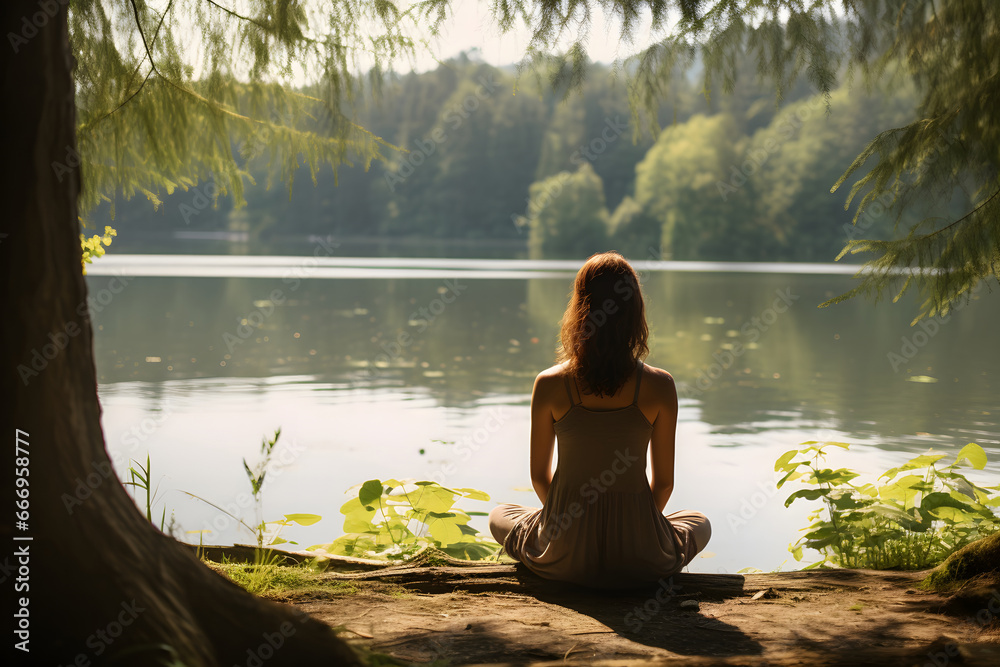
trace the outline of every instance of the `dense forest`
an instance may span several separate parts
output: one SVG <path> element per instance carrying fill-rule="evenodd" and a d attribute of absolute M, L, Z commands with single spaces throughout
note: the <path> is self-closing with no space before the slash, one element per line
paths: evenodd
<path fill-rule="evenodd" d="M 831 193 L 831 187 L 872 138 L 915 117 L 917 96 L 905 81 L 893 95 L 867 94 L 858 86 L 837 88 L 827 100 L 802 84 L 785 91 L 779 104 L 773 85 L 759 83 L 750 66 L 736 79 L 732 94 L 702 90 L 696 70 L 674 78 L 670 99 L 664 100 L 659 135 L 636 131 L 625 86 L 608 66 L 592 63 L 582 88 L 563 95 L 527 74 L 485 65 L 472 53 L 444 62 L 436 70 L 395 77 L 384 84 L 376 102 L 370 94 L 352 113 L 357 123 L 386 141 L 385 160 L 317 172 L 314 186 L 308 166 L 302 165 L 290 190 L 268 173 L 267 158 L 257 145 L 234 145 L 232 149 L 247 158 L 247 206 L 235 211 L 229 198 L 216 196 L 213 182 L 165 195 L 158 211 L 142 197 L 115 202 L 113 222 L 108 204 L 89 216 L 99 226 L 114 224 L 122 241 L 156 232 L 244 231 L 253 245 L 317 235 L 350 238 L 503 241 L 535 258 L 582 258 L 595 251 L 614 248 L 635 259 L 831 261 L 850 238 L 883 238 L 907 231 L 911 221 L 902 220 L 894 233 L 895 214 L 878 208 L 851 228 L 852 212 L 844 210 L 847 186 Z M 968 199 L 958 191 L 952 201 L 937 201 L 942 216 L 968 207 Z M 317 118 L 314 131 L 324 133 L 323 118 Z"/>

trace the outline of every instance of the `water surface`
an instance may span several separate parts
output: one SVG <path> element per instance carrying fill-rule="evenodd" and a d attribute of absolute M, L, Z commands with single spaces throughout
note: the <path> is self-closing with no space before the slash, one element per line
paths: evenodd
<path fill-rule="evenodd" d="M 537 503 L 528 480 L 528 405 L 534 376 L 553 363 L 559 322 L 578 262 L 329 257 L 106 256 L 89 273 L 103 421 L 109 449 L 122 475 L 129 458 L 151 459 L 159 490 L 156 503 L 188 530 L 210 529 L 206 543 L 249 542 L 226 516 L 182 492 L 194 493 L 253 519 L 241 459 L 256 460 L 261 437 L 281 427 L 280 466 L 270 473 L 264 497 L 266 519 L 295 511 L 324 515 L 314 527 L 289 529 L 284 536 L 304 545 L 326 542 L 341 534 L 344 490 L 369 478 L 425 478 L 489 491 L 491 503 L 466 503 L 466 509 L 488 510 L 496 502 Z M 930 448 L 956 453 L 966 442 L 979 442 L 994 460 L 976 479 L 994 484 L 1000 458 L 1000 407 L 995 397 L 1000 358 L 996 353 L 997 297 L 982 290 L 970 306 L 924 329 L 908 325 L 917 309 L 911 300 L 875 306 L 861 300 L 819 310 L 817 304 L 850 288 L 853 267 L 818 265 L 742 266 L 640 261 L 651 333 L 649 363 L 670 370 L 681 388 L 676 489 L 668 507 L 700 509 L 714 522 L 711 557 L 695 561 L 693 571 L 732 571 L 744 567 L 796 567 L 785 549 L 796 538 L 809 506 L 782 507 L 786 491 L 774 491 L 773 461 L 804 440 L 842 440 L 855 446 L 832 462 L 875 473 Z"/>

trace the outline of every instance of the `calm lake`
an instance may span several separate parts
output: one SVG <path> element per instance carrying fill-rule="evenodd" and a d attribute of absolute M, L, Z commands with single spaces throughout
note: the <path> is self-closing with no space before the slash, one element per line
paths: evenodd
<path fill-rule="evenodd" d="M 313 526 L 288 528 L 281 536 L 305 546 L 330 541 L 342 533 L 345 490 L 370 478 L 416 478 L 487 491 L 492 502 L 465 502 L 462 509 L 488 511 L 496 501 L 538 505 L 528 478 L 529 399 L 534 375 L 554 363 L 559 320 L 579 262 L 281 257 L 111 255 L 97 261 L 88 272 L 104 433 L 120 477 L 131 459 L 152 461 L 157 519 L 164 507 L 186 531 L 209 530 L 204 543 L 251 543 L 250 535 L 217 510 L 188 496 L 188 491 L 254 520 L 242 460 L 256 461 L 262 437 L 282 428 L 277 467 L 268 474 L 264 495 L 264 519 L 296 512 L 321 514 L 324 519 Z M 649 363 L 670 370 L 681 388 L 676 487 L 667 509 L 700 509 L 712 519 L 714 533 L 705 558 L 695 559 L 691 571 L 732 572 L 744 567 L 798 569 L 786 548 L 804 525 L 809 504 L 782 505 L 794 486 L 775 491 L 774 459 L 805 440 L 839 440 L 853 446 L 830 462 L 876 474 L 930 448 L 953 453 L 970 441 L 984 446 L 991 458 L 988 468 L 969 477 L 993 485 L 1000 470 L 999 297 L 982 288 L 971 304 L 946 320 L 911 328 L 915 298 L 875 305 L 859 300 L 820 310 L 817 305 L 853 285 L 843 266 L 805 265 L 742 267 L 639 262 L 651 334 Z M 485 531 L 484 516 L 472 524 Z"/>

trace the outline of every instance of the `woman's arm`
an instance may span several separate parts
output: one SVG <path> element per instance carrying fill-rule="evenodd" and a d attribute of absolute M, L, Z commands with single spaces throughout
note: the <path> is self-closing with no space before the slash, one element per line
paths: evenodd
<path fill-rule="evenodd" d="M 555 438 L 554 421 L 551 404 L 547 399 L 545 389 L 552 380 L 540 374 L 535 380 L 532 393 L 530 413 L 531 417 L 530 434 L 530 475 L 533 487 L 543 506 L 552 480 L 552 464 Z"/>
<path fill-rule="evenodd" d="M 667 504 L 674 487 L 674 461 L 676 428 L 678 411 L 678 400 L 673 378 L 666 373 L 665 381 L 659 377 L 656 384 L 664 388 L 658 391 L 661 404 L 654 422 L 650 445 L 651 459 L 651 489 L 657 509 L 662 513 Z"/>

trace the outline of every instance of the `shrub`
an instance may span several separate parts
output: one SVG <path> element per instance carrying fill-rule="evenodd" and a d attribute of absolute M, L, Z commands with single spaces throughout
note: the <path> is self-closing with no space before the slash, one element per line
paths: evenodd
<path fill-rule="evenodd" d="M 498 553 L 499 545 L 481 535 L 467 524 L 472 516 L 485 516 L 486 512 L 467 512 L 453 507 L 458 497 L 486 501 L 490 498 L 485 492 L 467 488 L 450 489 L 431 481 L 401 481 L 393 479 L 382 481 L 376 479 L 367 481 L 357 487 L 357 495 L 342 506 L 341 513 L 345 515 L 344 528 L 345 534 L 329 544 L 310 547 L 310 551 L 358 557 L 405 559 L 426 546 L 433 546 L 452 557 L 470 560 L 484 559 Z"/>
<path fill-rule="evenodd" d="M 940 468 L 937 463 L 947 455 L 931 451 L 883 473 L 878 478 L 879 485 L 852 483 L 860 474 L 846 468 L 832 469 L 824 466 L 827 447 L 850 448 L 847 443 L 810 441 L 805 448 L 786 452 L 775 462 L 775 470 L 786 472 L 777 487 L 796 479 L 808 487 L 793 492 L 785 501 L 786 507 L 798 499 L 822 500 L 822 506 L 810 514 L 805 534 L 789 548 L 796 560 L 802 560 L 803 547 L 817 550 L 823 559 L 805 568 L 829 567 L 918 570 L 937 565 L 959 548 L 998 530 L 998 518 L 992 508 L 1000 506 L 1000 487 L 980 487 L 969 481 L 958 469 L 964 467 L 983 470 L 987 462 L 986 452 L 974 442 L 966 445 L 949 465 Z"/>

